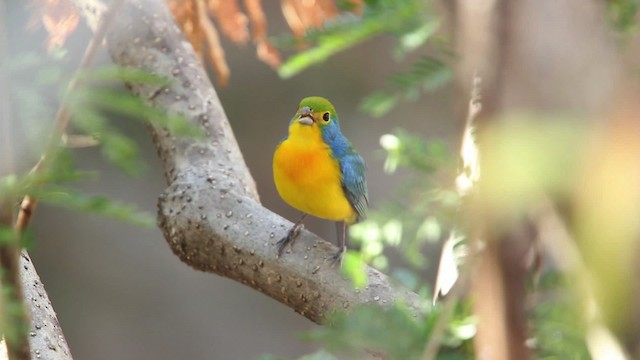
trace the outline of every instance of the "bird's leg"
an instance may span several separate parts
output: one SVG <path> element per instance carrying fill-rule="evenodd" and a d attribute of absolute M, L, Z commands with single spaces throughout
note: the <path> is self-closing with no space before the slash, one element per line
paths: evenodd
<path fill-rule="evenodd" d="M 287 245 L 292 246 L 295 240 L 304 226 L 302 222 L 307 214 L 303 214 L 301 217 L 293 226 L 288 232 L 287 235 L 277 242 L 278 250 L 278 257 L 280 257 L 284 251 Z"/>
<path fill-rule="evenodd" d="M 336 222 L 336 227 L 338 239 L 338 245 L 339 249 L 337 253 L 332 256 L 332 265 L 334 266 L 342 263 L 342 258 L 347 249 L 346 244 L 347 226 L 347 222 L 341 221 L 343 222 Z"/>

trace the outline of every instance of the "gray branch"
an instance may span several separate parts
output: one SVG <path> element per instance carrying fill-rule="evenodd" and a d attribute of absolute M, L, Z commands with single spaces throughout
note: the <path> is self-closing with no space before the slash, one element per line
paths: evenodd
<path fill-rule="evenodd" d="M 259 201 L 254 181 L 247 167 L 216 93 L 195 53 L 174 22 L 165 3 L 159 0 L 133 0 L 123 6 L 107 35 L 107 46 L 113 60 L 119 66 L 134 68 L 169 77 L 173 81 L 170 87 L 135 84 L 128 84 L 132 91 L 150 104 L 169 113 L 184 115 L 188 121 L 202 129 L 206 136 L 202 139 L 175 137 L 165 129 L 151 127 L 151 133 L 169 185 L 159 199 L 158 206 L 159 225 L 173 252 L 184 262 L 196 269 L 219 274 L 247 285 L 287 305 L 312 321 L 321 322 L 326 313 L 335 309 L 347 309 L 360 304 L 390 305 L 399 299 L 419 313 L 420 301 L 415 293 L 392 286 L 385 275 L 372 268 L 367 268 L 368 286 L 360 291 L 354 290 L 352 286 L 328 260 L 337 250 L 332 244 L 306 231 L 302 232 L 291 251 L 278 258 L 275 244 L 293 224 L 263 207 Z M 94 1 L 75 0 L 87 20 L 99 15 Z"/>
<path fill-rule="evenodd" d="M 23 295 L 31 316 L 31 325 L 29 340 L 32 359 L 63 360 L 71 360 L 72 358 L 69 348 L 53 308 L 46 291 L 26 251 L 23 251 L 20 260 L 20 269 L 21 281 L 23 285 Z"/>

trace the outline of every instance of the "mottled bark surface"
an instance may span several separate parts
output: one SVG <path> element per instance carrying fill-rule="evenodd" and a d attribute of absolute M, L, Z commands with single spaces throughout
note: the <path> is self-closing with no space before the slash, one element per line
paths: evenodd
<path fill-rule="evenodd" d="M 32 359 L 65 360 L 73 359 L 54 310 L 43 285 L 27 253 L 23 252 L 20 258 L 21 276 L 23 287 L 25 302 L 30 310 L 31 318 L 31 326 L 29 335 L 29 339 Z"/>

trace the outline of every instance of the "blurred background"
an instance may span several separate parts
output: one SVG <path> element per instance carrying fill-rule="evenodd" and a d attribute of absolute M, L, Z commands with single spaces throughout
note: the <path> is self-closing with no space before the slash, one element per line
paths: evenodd
<path fill-rule="evenodd" d="M 243 285 L 215 275 L 195 271 L 179 261 L 171 252 L 158 229 L 138 227 L 95 215 L 77 213 L 44 205 L 38 209 L 34 222 L 35 243 L 30 253 L 55 308 L 72 352 L 77 359 L 253 359 L 266 352 L 293 359 L 318 347 L 300 339 L 297 334 L 316 326 L 285 306 Z M 281 80 L 275 71 L 257 59 L 252 46 L 239 47 L 222 38 L 231 72 L 229 86 L 216 88 L 247 163 L 256 181 L 263 205 L 291 221 L 300 215 L 278 197 L 272 180 L 271 161 L 274 147 L 286 133 L 287 125 L 301 98 L 312 95 L 324 96 L 332 101 L 339 114 L 343 131 L 367 162 L 370 199 L 372 208 L 395 196 L 395 187 L 402 182 L 403 174 L 388 175 L 383 172 L 384 153 L 379 144 L 380 137 L 400 126 L 427 139 L 439 138 L 450 144 L 456 144 L 461 124 L 455 119 L 452 87 L 448 87 L 419 98 L 417 102 L 403 103 L 383 118 L 373 118 L 357 110 L 364 96 L 383 87 L 388 76 L 404 68 L 393 58 L 393 44 L 390 38 L 378 37 L 343 53 L 288 80 Z M 136 140 L 146 167 L 140 178 L 131 178 L 106 163 L 96 148 L 73 151 L 79 169 L 100 171 L 96 179 L 79 184 L 82 191 L 134 203 L 147 212 L 155 213 L 157 197 L 167 185 L 146 128 L 140 122 L 117 118 L 114 122 L 122 132 Z M 24 1 L 8 0 L 4 17 L 9 56 L 29 52 L 45 53 L 46 35 L 42 29 L 26 30 L 31 15 Z M 80 28 L 66 40 L 64 58 L 70 74 L 77 66 L 91 34 L 81 20 Z M 270 36 L 288 32 L 278 2 L 264 1 Z M 34 134 L 16 133 L 16 139 L 43 139 L 53 120 L 53 113 L 29 126 Z M 336 232 L 333 223 L 311 219 L 305 222 L 307 229 L 333 242 Z M 32 167 L 39 155 L 25 144 L 18 167 L 23 171 Z M 429 273 L 434 271 L 439 253 L 435 250 L 429 257 Z M 57 95 L 51 94 L 44 105 L 55 111 Z M 99 64 L 109 63 L 108 56 L 102 50 Z M 26 75 L 19 82 L 34 82 L 33 77 Z M 420 51 L 410 56 L 421 56 Z"/>

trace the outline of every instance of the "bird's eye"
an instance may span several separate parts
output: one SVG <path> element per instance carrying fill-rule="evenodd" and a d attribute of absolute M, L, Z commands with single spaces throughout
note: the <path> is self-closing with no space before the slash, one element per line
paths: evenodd
<path fill-rule="evenodd" d="M 330 118 L 330 114 L 329 112 L 325 112 L 323 115 L 323 119 L 325 122 L 329 122 Z"/>

